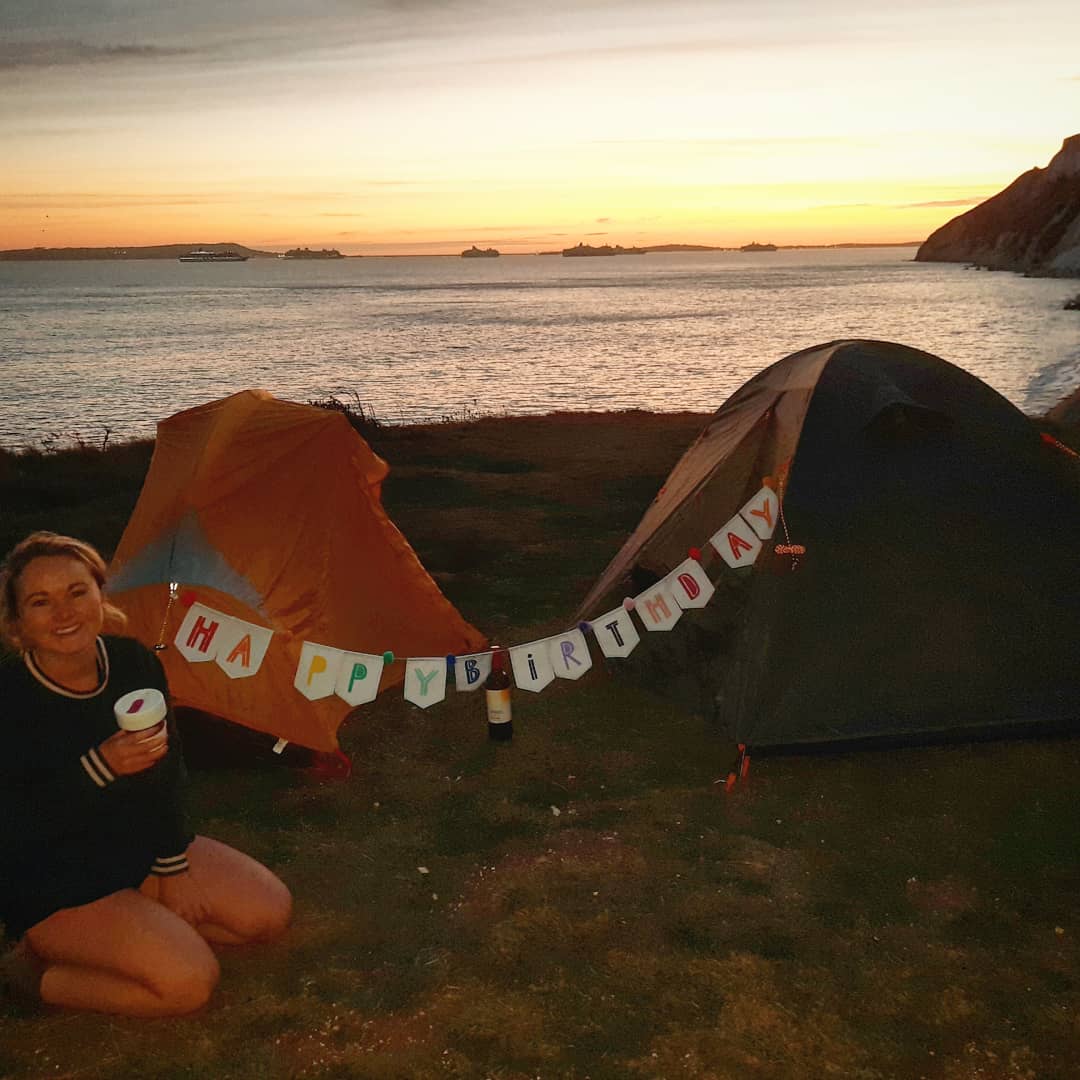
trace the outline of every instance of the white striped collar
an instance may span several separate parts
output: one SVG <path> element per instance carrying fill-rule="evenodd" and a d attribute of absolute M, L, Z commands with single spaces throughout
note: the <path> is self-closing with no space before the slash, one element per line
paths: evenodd
<path fill-rule="evenodd" d="M 109 677 L 109 656 L 103 639 L 99 636 L 96 640 L 96 660 L 98 683 L 93 689 L 86 691 L 73 690 L 50 678 L 41 668 L 30 651 L 23 652 L 23 659 L 27 668 L 35 679 L 52 692 L 74 699 L 86 699 L 95 697 L 103 691 L 107 685 Z"/>

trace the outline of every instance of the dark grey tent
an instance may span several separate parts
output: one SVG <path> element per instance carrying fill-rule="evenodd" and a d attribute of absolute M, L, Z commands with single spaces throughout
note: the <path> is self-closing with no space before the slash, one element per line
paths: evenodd
<path fill-rule="evenodd" d="M 657 671 L 656 688 L 679 688 L 738 742 L 759 747 L 975 732 L 1015 725 L 1080 722 L 1080 471 L 1075 460 L 1044 440 L 1034 423 L 982 381 L 933 355 L 886 341 L 853 340 L 828 343 L 787 357 L 752 378 L 719 409 L 673 470 L 639 525 L 590 591 L 580 615 L 593 617 L 671 571 L 696 547 L 719 592 L 702 611 L 689 611 L 669 633 L 643 633 L 643 671 Z M 766 476 L 778 487 L 787 534 L 780 527 L 749 570 L 731 571 L 706 541 L 757 492 Z M 786 540 L 806 546 L 804 558 L 775 552 Z"/>

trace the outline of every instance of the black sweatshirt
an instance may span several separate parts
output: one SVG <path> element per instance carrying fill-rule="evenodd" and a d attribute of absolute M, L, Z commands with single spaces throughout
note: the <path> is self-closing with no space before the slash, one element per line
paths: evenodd
<path fill-rule="evenodd" d="M 168 697 L 167 681 L 158 658 L 132 638 L 98 638 L 99 661 L 104 681 L 95 692 L 74 693 L 50 681 L 28 657 L 5 657 L 0 663 L 0 918 L 13 939 L 59 909 L 82 905 L 124 888 L 137 888 L 148 873 L 171 874 L 187 870 L 186 849 L 193 838 L 184 810 L 185 769 L 171 708 L 168 716 L 169 748 L 167 755 L 150 769 L 130 776 L 114 776 L 96 748 L 118 729 L 112 704 L 129 691 L 154 687 Z"/>

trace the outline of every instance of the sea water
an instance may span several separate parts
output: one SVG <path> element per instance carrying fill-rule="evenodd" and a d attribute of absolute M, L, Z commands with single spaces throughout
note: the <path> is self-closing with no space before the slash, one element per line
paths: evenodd
<path fill-rule="evenodd" d="M 0 263 L 0 444 L 9 447 L 152 436 L 157 422 L 180 410 L 256 386 L 299 403 L 336 396 L 390 422 L 563 410 L 714 410 L 750 376 L 793 351 L 841 338 L 866 337 L 896 341 L 934 353 L 980 377 L 1027 413 L 1041 413 L 1080 384 L 1080 314 L 1062 309 L 1078 283 L 972 270 L 959 265 L 915 263 L 911 247 L 651 254 L 572 259 L 555 256 L 356 258 L 324 261 L 253 259 L 243 263 L 193 264 L 169 260 Z"/>

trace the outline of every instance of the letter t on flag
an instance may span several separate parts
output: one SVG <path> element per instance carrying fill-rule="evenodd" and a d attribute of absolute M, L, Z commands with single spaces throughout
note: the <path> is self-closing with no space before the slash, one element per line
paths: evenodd
<path fill-rule="evenodd" d="M 591 620 L 592 630 L 603 654 L 609 658 L 620 658 L 629 656 L 640 641 L 640 635 L 629 612 L 621 606 Z"/>

